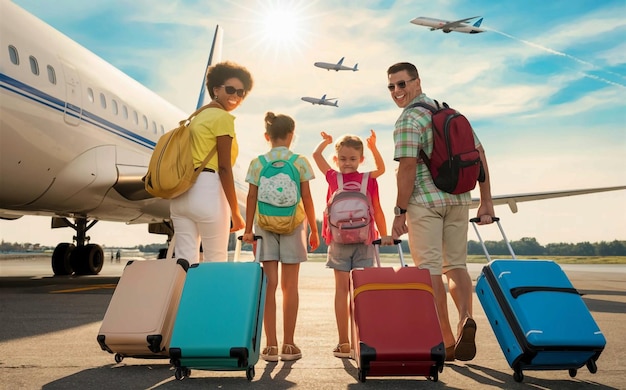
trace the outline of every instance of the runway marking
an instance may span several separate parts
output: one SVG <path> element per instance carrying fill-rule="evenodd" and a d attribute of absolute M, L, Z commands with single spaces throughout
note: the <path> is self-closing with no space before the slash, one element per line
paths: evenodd
<path fill-rule="evenodd" d="M 79 287 L 70 289 L 60 290 L 50 291 L 50 293 L 67 293 L 78 292 L 95 290 L 102 289 L 115 289 L 116 285 L 117 284 L 101 284 L 103 285 L 99 285 L 84 287 Z"/>

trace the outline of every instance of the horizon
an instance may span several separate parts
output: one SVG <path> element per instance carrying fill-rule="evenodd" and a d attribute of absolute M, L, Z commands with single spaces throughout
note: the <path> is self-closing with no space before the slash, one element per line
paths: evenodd
<path fill-rule="evenodd" d="M 216 3 L 183 1 L 170 4 L 148 2 L 96 1 L 78 4 L 69 0 L 56 1 L 54 7 L 36 0 L 13 1 L 186 111 L 194 111 L 215 25 L 224 28 L 222 60 L 232 60 L 249 68 L 256 84 L 244 103 L 234 112 L 240 150 L 251 150 L 251 157 L 265 152 L 263 118 L 267 111 L 289 115 L 296 121 L 296 141 L 291 149 L 308 157 L 316 176 L 312 186 L 317 218 L 321 218 L 327 186 L 311 156 L 323 130 L 337 138 L 349 132 L 365 139 L 373 128 L 388 171 L 379 180 L 383 209 L 390 229 L 396 196 L 392 137 L 393 125 L 400 112 L 386 90 L 386 69 L 394 62 L 409 61 L 417 65 L 425 94 L 448 103 L 468 117 L 485 148 L 490 169 L 493 195 L 626 185 L 626 117 L 626 2 L 614 0 L 600 3 L 573 4 L 565 1 L 539 2 L 450 1 L 443 5 L 425 1 L 374 2 L 358 4 L 265 0 L 250 6 L 227 2 Z M 505 206 L 495 207 L 510 241 L 532 236 L 540 243 L 626 241 L 626 191 L 611 192 L 521 203 L 515 215 Z M 38 242 L 49 247 L 72 239 L 73 229 L 50 229 L 50 218 L 29 216 L 17 221 L 0 221 L 0 240 Z M 165 242 L 165 236 L 150 235 L 146 226 L 99 221 L 87 234 L 105 246 L 123 246 L 130 242 Z M 481 14 L 486 32 L 479 34 L 445 33 L 409 23 L 418 15 L 453 20 Z M 314 61 L 334 63 L 345 56 L 344 65 L 359 64 L 358 71 L 330 71 L 314 67 Z M 338 108 L 313 105 L 299 100 L 303 96 L 323 96 L 338 97 Z M 498 228 L 483 227 L 485 240 L 499 240 Z M 366 149 L 362 171 L 374 169 L 371 153 Z M 237 162 L 246 168 L 245 155 Z M 323 153 L 329 160 L 332 146 Z M 468 232 L 468 240 L 475 240 L 474 232 Z"/>

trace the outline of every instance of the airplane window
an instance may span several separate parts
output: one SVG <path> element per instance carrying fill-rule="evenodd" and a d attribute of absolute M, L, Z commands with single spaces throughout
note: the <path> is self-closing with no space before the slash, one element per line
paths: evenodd
<path fill-rule="evenodd" d="M 118 115 L 118 104 L 116 100 L 114 99 L 112 99 L 112 105 L 113 113 L 116 115 Z"/>
<path fill-rule="evenodd" d="M 153 133 L 156 134 L 157 134 L 157 127 L 155 122 L 153 121 L 152 120 L 152 125 Z"/>
<path fill-rule="evenodd" d="M 15 65 L 19 65 L 19 57 L 17 49 L 13 46 L 11 44 L 8 48 L 11 62 Z"/>
<path fill-rule="evenodd" d="M 122 111 L 124 119 L 128 119 L 128 110 L 126 106 L 124 104 L 122 107 Z"/>
<path fill-rule="evenodd" d="M 88 88 L 87 91 L 89 101 L 92 103 L 94 102 L 94 93 L 92 89 L 93 88 Z"/>
<path fill-rule="evenodd" d="M 51 83 L 55 85 L 56 85 L 57 81 L 56 78 L 56 74 L 54 69 L 51 65 L 47 65 L 48 78 L 50 82 Z"/>
<path fill-rule="evenodd" d="M 133 111 L 134 122 L 136 126 L 137 124 L 138 126 L 138 113 L 135 111 Z"/>
<path fill-rule="evenodd" d="M 39 75 L 39 68 L 37 60 L 32 56 L 30 56 L 29 59 L 31 70 L 34 75 Z"/>
<path fill-rule="evenodd" d="M 106 109 L 107 107 L 107 103 L 105 95 L 102 93 L 100 93 L 100 99 L 102 108 Z"/>
<path fill-rule="evenodd" d="M 144 114 L 142 118 L 143 120 L 143 125 L 144 129 L 148 130 L 148 120 L 146 116 Z"/>

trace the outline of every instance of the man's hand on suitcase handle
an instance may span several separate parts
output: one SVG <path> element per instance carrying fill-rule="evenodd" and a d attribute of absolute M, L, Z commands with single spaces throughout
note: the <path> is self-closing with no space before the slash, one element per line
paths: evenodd
<path fill-rule="evenodd" d="M 490 224 L 494 222 L 499 221 L 499 218 L 494 216 L 487 215 L 483 215 L 479 217 L 471 218 L 469 221 L 473 223 L 477 223 L 479 225 Z"/>

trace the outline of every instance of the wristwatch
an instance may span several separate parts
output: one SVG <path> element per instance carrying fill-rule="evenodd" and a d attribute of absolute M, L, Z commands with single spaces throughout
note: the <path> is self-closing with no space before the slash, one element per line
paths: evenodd
<path fill-rule="evenodd" d="M 407 212 L 407 210 L 405 209 L 400 208 L 399 206 L 395 206 L 394 209 L 394 214 L 395 216 L 399 216 Z"/>

